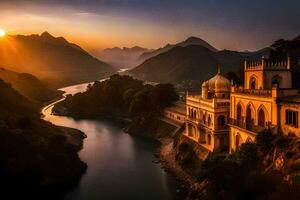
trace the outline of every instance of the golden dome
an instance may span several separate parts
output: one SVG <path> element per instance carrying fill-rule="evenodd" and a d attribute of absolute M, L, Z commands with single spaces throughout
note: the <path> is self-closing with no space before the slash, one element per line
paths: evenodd
<path fill-rule="evenodd" d="M 230 81 L 226 78 L 220 75 L 216 80 L 215 83 L 215 90 L 218 91 L 229 91 L 230 89 Z"/>
<path fill-rule="evenodd" d="M 225 91 L 229 91 L 230 87 L 230 81 L 219 73 L 221 72 L 219 70 L 218 73 L 213 77 L 209 80 L 208 79 L 209 90 Z"/>

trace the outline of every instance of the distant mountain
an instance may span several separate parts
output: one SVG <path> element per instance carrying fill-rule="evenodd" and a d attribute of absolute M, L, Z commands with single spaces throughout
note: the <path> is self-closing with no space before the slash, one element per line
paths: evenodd
<path fill-rule="evenodd" d="M 42 102 L 50 101 L 59 96 L 62 92 L 48 88 L 47 86 L 34 76 L 30 74 L 26 73 L 19 73 L 4 69 L 5 68 L 0 68 L 0 79 L 1 79 L 6 82 L 11 84 L 14 89 L 24 96 L 33 101 Z"/>
<path fill-rule="evenodd" d="M 115 72 L 116 70 L 107 64 L 93 57 L 76 44 L 70 43 L 65 39 L 61 37 L 54 37 L 46 32 L 40 35 L 32 35 L 26 36 L 20 35 L 12 36 L 8 36 L 0 40 L 0 66 L 18 72 L 32 74 L 49 83 L 54 87 L 59 87 L 82 82 L 97 80 L 107 76 Z"/>
<path fill-rule="evenodd" d="M 168 51 L 173 48 L 177 46 L 184 47 L 191 45 L 199 45 L 205 47 L 210 50 L 214 52 L 218 51 L 218 50 L 205 41 L 199 38 L 195 37 L 190 37 L 186 39 L 186 40 L 176 44 L 167 44 L 167 45 L 163 47 L 150 52 L 146 52 L 142 54 L 139 58 L 139 61 L 142 62 L 150 58 L 160 54 Z"/>
<path fill-rule="evenodd" d="M 258 56 L 261 58 L 262 53 L 266 53 L 265 51 L 259 52 L 239 52 L 227 50 L 217 51 L 213 51 L 201 45 L 191 45 L 185 47 L 177 46 L 166 52 L 158 55 L 149 59 L 129 72 L 131 74 L 135 77 L 145 80 L 157 82 L 162 82 L 179 83 L 180 81 L 191 80 L 203 81 L 208 79 L 217 72 L 217 67 L 220 66 L 222 74 L 225 74 L 229 72 L 235 72 L 238 77 L 242 75 L 241 71 L 243 62 L 246 57 Z"/>
<path fill-rule="evenodd" d="M 138 60 L 139 56 L 144 53 L 152 51 L 151 49 L 144 48 L 137 46 L 130 48 L 125 47 L 121 48 L 117 47 L 104 49 L 103 51 L 99 51 L 95 50 L 91 51 L 91 54 L 100 59 L 118 68 L 131 68 L 141 63 Z"/>

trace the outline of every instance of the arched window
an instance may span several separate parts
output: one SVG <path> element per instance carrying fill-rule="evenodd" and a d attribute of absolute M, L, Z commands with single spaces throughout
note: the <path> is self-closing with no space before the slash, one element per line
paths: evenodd
<path fill-rule="evenodd" d="M 252 115 L 253 115 L 252 112 L 251 105 L 248 105 L 246 112 L 246 123 L 249 125 L 253 124 L 254 121 Z"/>
<path fill-rule="evenodd" d="M 272 86 L 276 86 L 278 89 L 280 87 L 280 83 L 279 80 L 275 79 L 272 81 Z"/>
<path fill-rule="evenodd" d="M 211 118 L 209 114 L 208 119 L 208 126 L 212 125 L 211 124 Z"/>
<path fill-rule="evenodd" d="M 265 120 L 265 113 L 263 109 L 260 109 L 258 115 L 258 125 L 262 127 L 265 127 L 265 123 L 266 125 Z"/>
<path fill-rule="evenodd" d="M 235 146 L 237 150 L 242 143 L 242 139 L 240 135 L 238 133 L 235 138 Z"/>
<path fill-rule="evenodd" d="M 225 116 L 221 115 L 218 117 L 218 126 L 221 126 L 219 127 L 224 126 L 225 126 L 225 122 L 226 124 L 225 120 Z"/>
<path fill-rule="evenodd" d="M 237 106 L 237 118 L 236 116 L 237 121 L 242 121 L 242 105 L 239 103 Z"/>
<path fill-rule="evenodd" d="M 210 145 L 211 145 L 211 135 L 209 133 L 207 136 L 207 144 Z"/>
<path fill-rule="evenodd" d="M 193 137 L 193 132 L 192 127 L 189 123 L 188 128 L 188 136 Z"/>
<path fill-rule="evenodd" d="M 249 136 L 246 141 L 249 143 L 252 143 L 253 141 Z"/>
<path fill-rule="evenodd" d="M 277 75 L 273 77 L 272 78 L 272 86 L 277 86 L 275 87 L 280 88 L 281 84 L 280 85 L 282 78 L 282 77 L 278 75 Z"/>
<path fill-rule="evenodd" d="M 196 111 L 194 111 L 194 119 L 196 119 L 196 115 L 197 115 Z"/>
<path fill-rule="evenodd" d="M 249 83 L 250 86 L 250 89 L 257 89 L 257 81 L 255 77 L 251 77 L 250 81 L 250 85 Z"/>
<path fill-rule="evenodd" d="M 203 123 L 205 124 L 206 123 L 205 114 L 203 114 Z"/>

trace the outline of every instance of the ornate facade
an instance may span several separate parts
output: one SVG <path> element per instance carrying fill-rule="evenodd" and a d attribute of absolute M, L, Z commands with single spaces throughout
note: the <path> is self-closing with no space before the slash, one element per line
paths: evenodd
<path fill-rule="evenodd" d="M 210 151 L 212 151 L 226 148 L 228 145 L 228 139 L 229 129 L 227 123 L 229 118 L 230 98 L 230 81 L 224 77 L 219 73 L 209 80 L 203 82 L 202 87 L 202 93 L 194 95 L 188 94 L 186 98 L 186 110 L 187 114 L 186 123 L 186 129 L 185 134 L 190 138 L 198 142 L 201 146 Z"/>
<path fill-rule="evenodd" d="M 244 87 L 231 85 L 229 80 L 224 77 L 219 73 L 208 81 L 204 81 L 202 85 L 202 94 L 196 95 L 188 94 L 186 98 L 186 128 L 185 135 L 196 142 L 210 152 L 226 148 L 231 152 L 236 150 L 241 144 L 248 141 L 251 142 L 255 140 L 255 136 L 265 129 L 270 129 L 275 133 L 295 136 L 300 137 L 300 123 L 299 119 L 300 105 L 300 90 L 292 88 L 292 78 L 290 58 L 283 62 L 271 62 L 264 58 L 257 62 L 251 62 L 245 61 L 244 66 Z"/>
<path fill-rule="evenodd" d="M 284 134 L 288 134 L 287 131 L 292 129 L 286 127 L 291 125 L 286 124 L 285 116 L 287 108 L 288 109 L 296 111 L 290 115 L 298 120 L 298 113 L 295 107 L 291 108 L 285 103 L 284 99 L 294 97 L 298 95 L 298 90 L 292 88 L 292 82 L 289 57 L 286 62 L 280 62 L 272 63 L 263 58 L 260 62 L 250 62 L 245 61 L 244 66 L 244 87 L 231 86 L 230 109 L 230 117 L 229 124 L 230 128 L 229 141 L 230 151 L 234 151 L 243 143 L 247 141 L 254 141 L 256 135 L 264 129 L 271 129 L 276 133 L 280 132 Z M 297 129 L 298 125 L 294 127 Z M 292 123 L 294 122 L 292 118 Z"/>

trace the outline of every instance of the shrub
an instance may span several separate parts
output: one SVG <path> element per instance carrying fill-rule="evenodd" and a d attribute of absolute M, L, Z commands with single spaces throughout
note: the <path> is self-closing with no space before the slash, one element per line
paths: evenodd
<path fill-rule="evenodd" d="M 193 149 L 187 143 L 183 143 L 179 145 L 178 150 L 176 157 L 176 159 L 180 165 L 185 166 L 190 165 L 195 163 L 197 157 Z"/>
<path fill-rule="evenodd" d="M 273 143 L 275 146 L 280 148 L 283 149 L 287 147 L 290 141 L 290 138 L 286 136 L 281 135 L 277 135 L 274 140 Z"/>
<path fill-rule="evenodd" d="M 262 132 L 257 134 L 256 139 L 256 144 L 259 152 L 263 153 L 264 154 L 268 152 L 273 146 L 273 142 L 275 138 L 275 134 L 274 136 L 271 130 L 266 130 Z"/>
<path fill-rule="evenodd" d="M 258 152 L 257 150 L 257 146 L 253 143 L 252 143 L 247 142 L 242 144 L 237 152 L 235 152 L 236 157 L 235 158 L 237 162 L 244 166 L 251 167 L 257 164 L 259 160 Z"/>

